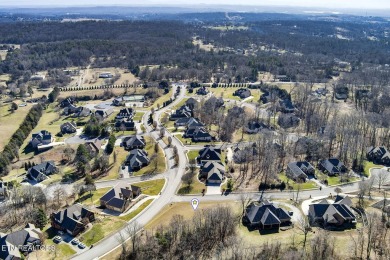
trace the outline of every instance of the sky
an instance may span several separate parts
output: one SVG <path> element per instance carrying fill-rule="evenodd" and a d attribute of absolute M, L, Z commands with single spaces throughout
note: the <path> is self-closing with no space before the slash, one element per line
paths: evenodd
<path fill-rule="evenodd" d="M 324 0 L 318 1 L 320 0 L 194 0 L 190 1 L 186 0 L 110 0 L 65 0 L 67 1 L 59 0 L 0 0 L 0 6 L 26 7 L 41 6 L 99 6 L 104 5 L 108 6 L 121 5 L 133 6 L 138 5 L 188 5 L 206 4 L 213 5 L 213 4 L 220 5 L 245 5 L 268 6 L 289 6 L 308 7 L 333 8 L 343 8 L 366 9 L 390 9 L 390 0 Z"/>

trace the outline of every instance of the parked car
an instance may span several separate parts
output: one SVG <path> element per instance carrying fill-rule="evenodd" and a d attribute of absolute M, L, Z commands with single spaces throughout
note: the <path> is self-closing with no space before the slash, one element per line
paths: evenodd
<path fill-rule="evenodd" d="M 78 245 L 79 248 L 83 249 L 87 246 L 86 245 L 80 242 Z"/>
<path fill-rule="evenodd" d="M 53 239 L 54 242 L 59 243 L 62 241 L 62 237 L 58 236 L 55 236 Z"/>
<path fill-rule="evenodd" d="M 77 245 L 81 242 L 76 238 L 73 238 L 75 239 L 71 240 L 71 242 L 73 245 Z"/>

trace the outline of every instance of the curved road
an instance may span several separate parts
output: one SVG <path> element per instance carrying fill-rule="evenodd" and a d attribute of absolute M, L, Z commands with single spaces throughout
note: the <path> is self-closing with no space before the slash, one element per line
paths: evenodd
<path fill-rule="evenodd" d="M 142 227 L 149 222 L 168 204 L 174 202 L 190 202 L 194 197 L 199 199 L 201 204 L 204 201 L 222 201 L 240 200 L 241 194 L 237 193 L 233 193 L 221 195 L 189 196 L 177 196 L 176 192 L 181 182 L 181 177 L 185 170 L 187 159 L 185 154 L 186 150 L 202 148 L 204 146 L 193 146 L 185 147 L 175 138 L 167 130 L 165 136 L 172 136 L 172 145 L 177 147 L 179 158 L 179 165 L 174 168 L 173 153 L 171 148 L 164 148 L 168 168 L 166 173 L 152 176 L 142 177 L 133 177 L 125 179 L 121 179 L 102 182 L 96 182 L 98 188 L 113 186 L 120 182 L 132 183 L 142 181 L 148 179 L 155 179 L 166 178 L 166 183 L 162 192 L 147 208 L 129 222 L 130 223 L 137 221 Z M 99 258 L 120 246 L 120 232 L 125 239 L 129 239 L 129 235 L 125 232 L 125 227 L 114 234 L 101 241 L 92 248 L 85 251 L 72 258 L 82 260 Z M 249 197 L 254 200 L 258 200 L 261 197 L 270 199 L 275 198 L 289 199 L 296 195 L 296 192 L 283 192 L 258 192 L 250 193 Z M 334 187 L 325 187 L 321 190 L 317 189 L 316 190 L 302 191 L 298 194 L 300 199 L 309 199 L 309 197 L 325 196 L 331 193 L 334 194 Z M 166 147 L 165 143 L 159 138 L 159 130 L 154 131 L 147 121 L 151 112 L 144 113 L 143 122 L 147 133 L 162 147 Z M 179 103 L 185 96 L 186 89 L 182 87 L 178 98 L 168 106 L 156 111 L 153 117 L 158 123 L 161 114 Z M 341 186 L 343 193 L 350 192 L 358 190 L 358 182 L 352 184 L 348 184 Z M 173 86 L 173 93 L 175 93 L 177 86 Z"/>

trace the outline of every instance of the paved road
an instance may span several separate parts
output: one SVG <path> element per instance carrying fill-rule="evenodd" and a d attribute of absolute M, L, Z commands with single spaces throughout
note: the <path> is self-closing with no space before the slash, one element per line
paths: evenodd
<path fill-rule="evenodd" d="M 167 180 L 165 187 L 161 195 L 156 198 L 143 212 L 129 222 L 138 222 L 142 227 L 150 221 L 164 208 L 164 206 L 172 202 L 172 198 L 175 196 L 176 190 L 179 186 L 181 182 L 181 177 L 185 170 L 186 164 L 186 158 L 184 150 L 176 138 L 172 138 L 172 144 L 178 147 L 179 165 L 174 167 L 172 148 L 165 149 L 165 152 L 167 160 L 168 170 L 165 175 Z M 92 259 L 100 257 L 114 249 L 120 245 L 120 233 L 122 233 L 125 238 L 129 237 L 124 228 L 113 235 L 106 238 L 97 245 L 83 253 L 77 255 L 72 259 L 78 259 L 82 260 L 87 259 Z M 150 112 L 144 113 L 143 121 L 147 132 L 151 132 L 150 136 L 157 141 L 161 147 L 166 147 L 162 140 L 159 140 L 159 131 L 152 131 L 152 127 L 147 124 Z M 183 97 L 185 92 L 185 88 L 181 88 L 181 93 L 177 99 L 173 103 L 166 107 L 155 112 L 154 119 L 158 121 L 160 114 L 179 103 Z M 173 88 L 173 94 L 177 90 L 175 85 Z M 165 135 L 170 136 L 170 132 Z"/>
<path fill-rule="evenodd" d="M 186 160 L 185 151 L 189 149 L 200 149 L 204 146 L 198 146 L 184 147 L 176 138 L 172 138 L 172 144 L 178 148 L 179 162 L 178 166 L 174 167 L 172 148 L 164 148 L 165 151 L 168 169 L 164 174 L 149 177 L 152 179 L 166 178 L 166 184 L 161 194 L 143 211 L 137 216 L 130 221 L 130 223 L 135 222 L 143 226 L 149 222 L 168 204 L 174 202 L 190 202 L 194 197 L 199 199 L 201 204 L 204 201 L 230 201 L 234 200 L 239 201 L 242 195 L 233 193 L 229 194 L 218 194 L 202 196 L 181 196 L 175 195 L 178 188 L 181 182 L 181 175 L 185 172 Z M 103 256 L 120 245 L 120 232 L 125 238 L 129 238 L 128 234 L 123 229 L 106 238 L 90 249 L 75 256 L 73 259 L 94 259 Z M 252 200 L 257 200 L 262 197 L 270 199 L 275 198 L 286 199 L 290 199 L 297 196 L 296 192 L 256 192 L 248 194 Z M 305 201 L 311 197 L 325 196 L 331 193 L 334 194 L 334 187 L 325 187 L 320 190 L 303 191 L 298 194 L 298 198 Z M 95 183 L 98 188 L 113 186 L 120 182 L 130 183 L 145 180 L 145 177 L 133 177 L 127 179 L 115 180 Z M 167 147 L 159 137 L 159 130 L 153 131 L 150 125 L 146 124 L 150 114 L 150 111 L 144 114 L 143 121 L 147 131 L 154 140 L 162 147 Z M 179 96 L 173 103 L 166 107 L 155 112 L 154 119 L 159 123 L 159 118 L 162 113 L 179 103 L 186 93 L 183 87 Z M 358 190 L 358 183 L 354 183 L 345 185 L 341 187 L 344 193 Z M 299 210 L 291 206 L 290 207 L 298 217 Z M 175 93 L 177 86 L 173 86 L 173 93 Z M 168 131 L 165 135 L 173 137 Z M 225 144 L 224 149 L 231 146 Z"/>

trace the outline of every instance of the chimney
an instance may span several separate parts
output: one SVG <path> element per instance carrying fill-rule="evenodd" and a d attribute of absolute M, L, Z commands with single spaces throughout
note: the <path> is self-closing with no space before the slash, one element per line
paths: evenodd
<path fill-rule="evenodd" d="M 119 197 L 122 198 L 123 196 L 123 194 L 121 193 L 119 193 Z"/>

